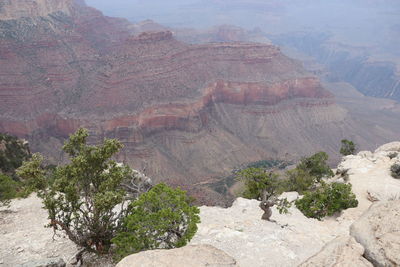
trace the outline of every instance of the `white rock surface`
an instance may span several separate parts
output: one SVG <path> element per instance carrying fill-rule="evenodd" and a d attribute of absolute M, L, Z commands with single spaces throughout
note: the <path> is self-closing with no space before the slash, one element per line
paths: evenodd
<path fill-rule="evenodd" d="M 314 267 L 318 266 L 329 267 L 337 266 L 346 267 L 355 267 L 353 266 L 362 267 L 372 267 L 373 265 L 367 260 L 363 256 L 364 252 L 364 248 L 360 244 L 355 241 L 353 237 L 347 236 L 343 236 L 335 239 L 330 242 L 318 253 L 299 266 L 304 267 Z"/>
<path fill-rule="evenodd" d="M 377 197 L 383 201 L 390 199 L 397 195 L 400 196 L 400 180 L 391 178 L 389 168 L 397 159 L 390 159 L 387 154 L 397 149 L 399 142 L 395 142 L 377 149 L 377 152 L 361 152 L 356 155 L 346 156 L 337 168 L 348 169 L 349 181 L 353 186 L 353 190 L 359 202 L 359 207 L 345 210 L 338 218 L 327 218 L 322 222 L 304 217 L 297 209 L 292 207 L 290 215 L 280 215 L 274 208 L 272 217 L 277 223 L 260 220 L 262 212 L 258 207 L 259 202 L 254 200 L 237 199 L 231 208 L 225 209 L 214 207 L 201 207 L 201 223 L 198 231 L 191 244 L 210 244 L 225 251 L 236 259 L 240 266 L 295 266 L 317 253 L 329 242 L 339 236 L 349 237 L 349 227 L 372 205 L 371 195 Z M 351 243 L 348 249 L 354 249 L 359 254 L 359 245 Z M 344 255 L 352 252 L 343 251 Z"/>
<path fill-rule="evenodd" d="M 197 233 L 191 242 L 191 245 L 210 245 L 225 252 L 236 260 L 238 265 L 243 267 L 272 266 L 295 266 L 305 261 L 320 251 L 329 242 L 340 236 L 348 237 L 350 227 L 369 207 L 373 203 L 379 203 L 400 195 L 400 180 L 392 178 L 390 174 L 390 166 L 399 160 L 399 157 L 391 159 L 387 156 L 398 148 L 398 142 L 380 147 L 374 153 L 368 152 L 360 152 L 357 156 L 346 156 L 338 168 L 349 169 L 349 180 L 359 201 L 359 207 L 344 211 L 339 217 L 328 218 L 322 221 L 307 218 L 293 206 L 288 215 L 280 215 L 274 208 L 272 218 L 275 222 L 264 221 L 260 219 L 263 213 L 259 207 L 259 201 L 253 200 L 237 199 L 232 207 L 227 209 L 216 207 L 201 207 L 201 222 Z M 77 250 L 74 245 L 66 238 L 56 237 L 52 241 L 53 231 L 43 227 L 48 222 L 46 211 L 41 209 L 42 203 L 36 196 L 32 196 L 27 199 L 12 201 L 11 212 L 0 211 L 0 266 L 16 266 L 23 263 L 48 258 L 61 257 L 68 263 Z M 398 236 L 394 234 L 387 234 L 391 228 L 381 235 L 375 232 L 375 237 L 379 237 L 381 246 L 394 247 L 393 249 L 385 251 L 391 259 L 397 259 L 400 249 L 397 245 Z M 327 246 L 332 250 L 339 252 L 338 259 L 343 256 L 348 257 L 353 251 L 356 260 L 360 253 L 359 246 L 349 241 L 347 246 L 349 250 L 343 250 L 337 245 Z M 287 197 L 294 200 L 299 196 L 293 193 L 286 193 Z M 383 216 L 390 215 L 393 211 L 389 209 Z M 398 219 L 392 219 L 393 223 L 399 223 Z"/>
<path fill-rule="evenodd" d="M 118 263 L 116 267 L 189 267 L 223 267 L 238 266 L 233 258 L 224 252 L 210 245 L 196 245 L 192 246 L 188 246 L 177 249 L 165 250 L 155 250 L 134 254 L 124 258 L 121 262 Z"/>
<path fill-rule="evenodd" d="M 365 257 L 371 261 L 376 266 L 400 266 L 400 200 L 394 201 L 378 202 L 370 207 L 351 227 L 350 230 L 351 235 L 365 248 Z"/>
<path fill-rule="evenodd" d="M 34 195 L 25 199 L 17 200 L 12 201 L 10 209 L 7 210 L 3 207 L 0 211 L 0 258 L 3 262 L 3 266 L 17 266 L 28 262 L 41 261 L 48 258 L 61 258 L 68 263 L 77 251 L 76 246 L 67 238 L 55 236 L 53 242 L 53 230 L 44 227 L 48 224 L 47 216 L 47 211 L 41 208 L 43 205 L 40 199 Z"/>
<path fill-rule="evenodd" d="M 339 235 L 347 234 L 348 225 L 345 223 L 342 228 L 340 223 L 332 219 L 321 222 L 317 220 L 307 218 L 299 211 L 295 208 L 290 209 L 291 214 L 280 215 L 274 208 L 272 218 L 277 223 L 261 220 L 262 211 L 258 206 L 260 201 L 238 198 L 231 208 L 226 209 L 214 207 L 201 207 L 201 222 L 198 232 L 190 244 L 210 244 L 226 252 L 237 260 L 240 266 L 295 266 L 305 260 L 319 251 L 325 244 Z"/>
<path fill-rule="evenodd" d="M 400 152 L 400 142 L 392 142 L 381 146 L 377 149 L 376 148 L 375 153 L 382 152 Z"/>

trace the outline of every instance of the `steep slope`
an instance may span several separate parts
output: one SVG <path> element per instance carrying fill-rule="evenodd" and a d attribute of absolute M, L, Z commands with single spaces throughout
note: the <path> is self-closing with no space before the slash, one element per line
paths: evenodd
<path fill-rule="evenodd" d="M 331 94 L 322 87 L 318 80 L 303 69 L 300 63 L 284 56 L 276 46 L 254 43 L 221 43 L 190 45 L 177 41 L 169 31 L 139 33 L 141 29 L 125 20 L 106 17 L 81 2 L 61 1 L 8 1 L 0 10 L 0 131 L 14 134 L 30 139 L 34 151 L 40 150 L 60 162 L 59 148 L 64 138 L 81 126 L 89 128 L 92 142 L 99 142 L 105 137 L 119 138 L 126 146 L 118 158 L 145 172 L 157 181 L 165 180 L 188 189 L 202 201 L 215 204 L 218 195 L 210 197 L 211 192 L 205 193 L 203 188 L 194 185 L 225 174 L 238 164 L 274 157 L 294 159 L 317 150 L 336 151 L 340 139 L 360 130 L 357 121 L 347 117 L 347 111 L 337 106 Z M 370 133 L 361 134 L 357 141 L 362 145 L 371 143 L 371 138 L 392 139 L 391 133 L 372 129 Z"/>

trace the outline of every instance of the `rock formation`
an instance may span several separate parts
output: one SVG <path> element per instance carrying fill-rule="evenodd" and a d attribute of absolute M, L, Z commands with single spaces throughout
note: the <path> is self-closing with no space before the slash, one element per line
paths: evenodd
<path fill-rule="evenodd" d="M 0 5 L 0 20 L 11 20 L 23 18 L 43 17 L 56 12 L 63 12 L 67 14 L 70 14 L 70 9 L 74 0 L 4 0 Z"/>
<path fill-rule="evenodd" d="M 389 158 L 390 153 L 398 150 L 400 142 L 379 147 L 375 152 L 361 152 L 354 156 L 345 157 L 340 166 L 348 168 L 349 180 L 360 204 L 357 208 L 349 209 L 334 217 L 321 221 L 307 218 L 293 206 L 288 214 L 281 214 L 273 207 L 272 218 L 275 222 L 261 220 L 262 211 L 259 207 L 259 201 L 238 198 L 232 207 L 226 209 L 218 207 L 200 207 L 201 222 L 198 231 L 190 244 L 196 246 L 167 251 L 153 251 L 141 253 L 127 258 L 135 259 L 162 264 L 165 259 L 177 259 L 184 256 L 183 263 L 190 257 L 191 262 L 197 262 L 201 265 L 221 262 L 214 261 L 215 256 L 230 266 L 295 266 L 304 262 L 304 266 L 358 266 L 370 266 L 374 264 L 378 266 L 395 266 L 399 264 L 398 253 L 400 241 L 398 223 L 400 200 L 394 200 L 395 194 L 400 195 L 400 181 L 391 177 L 389 170 L 391 164 L 400 160 L 400 156 Z M 0 210 L 0 255 L 0 263 L 11 266 L 45 259 L 62 258 L 68 265 L 77 249 L 68 239 L 57 236 L 52 240 L 53 233 L 50 229 L 42 227 L 47 223 L 47 214 L 43 209 L 39 198 L 32 196 L 27 199 L 12 201 L 10 211 Z M 282 196 L 293 202 L 299 197 L 297 193 L 286 193 Z M 368 199 L 368 191 L 379 195 L 379 200 L 372 202 Z M 105 266 L 105 262 L 97 261 L 98 265 Z"/>
<path fill-rule="evenodd" d="M 400 226 L 399 222 L 400 218 L 400 200 L 384 202 L 379 202 L 370 207 L 366 213 L 351 226 L 350 233 L 365 249 L 365 257 L 376 266 L 400 266 Z"/>
<path fill-rule="evenodd" d="M 233 258 L 222 251 L 210 245 L 190 245 L 182 248 L 167 250 L 153 250 L 131 255 L 125 258 L 117 264 L 117 267 L 153 266 L 166 267 L 185 267 L 187 266 L 198 267 L 211 266 L 209 267 L 232 266 L 238 266 Z"/>
<path fill-rule="evenodd" d="M 350 267 L 355 266 L 359 266 L 372 267 L 373 265 L 367 260 L 363 256 L 364 252 L 364 248 L 360 244 L 355 241 L 353 237 L 345 236 L 343 237 L 339 237 L 333 240 L 323 247 L 321 251 L 317 254 L 309 259 L 305 262 L 300 265 L 301 267 L 324 266 L 328 267 L 333 266 Z"/>

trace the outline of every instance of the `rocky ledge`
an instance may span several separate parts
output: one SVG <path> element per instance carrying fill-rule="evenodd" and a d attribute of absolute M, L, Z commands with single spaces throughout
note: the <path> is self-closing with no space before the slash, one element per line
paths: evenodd
<path fill-rule="evenodd" d="M 198 230 L 189 247 L 167 251 L 144 252 L 125 259 L 120 266 L 139 266 L 138 263 L 157 263 L 157 266 L 182 266 L 184 255 L 194 255 L 192 260 L 202 266 L 296 266 L 303 262 L 302 266 L 400 266 L 398 253 L 400 246 L 400 226 L 398 222 L 400 218 L 400 180 L 391 177 L 389 169 L 392 164 L 400 161 L 400 141 L 382 146 L 374 152 L 361 152 L 356 155 L 344 157 L 339 167 L 348 169 L 349 179 L 360 205 L 356 208 L 349 209 L 334 217 L 327 218 L 322 221 L 307 218 L 293 206 L 290 210 L 290 214 L 281 215 L 274 209 L 272 218 L 277 222 L 261 221 L 262 211 L 258 208 L 259 202 L 255 200 L 237 199 L 231 208 L 226 209 L 217 207 L 201 207 L 201 222 Z M 68 265 L 77 248 L 64 237 L 56 237 L 52 241 L 52 231 L 43 227 L 47 218 L 38 198 L 32 195 L 29 199 L 13 201 L 9 212 L 0 211 L 0 234 L 2 242 L 0 244 L 0 264 L 14 265 L 46 259 L 62 258 Z M 299 198 L 297 193 L 285 193 L 289 201 Z M 342 178 L 335 177 L 339 183 Z"/>

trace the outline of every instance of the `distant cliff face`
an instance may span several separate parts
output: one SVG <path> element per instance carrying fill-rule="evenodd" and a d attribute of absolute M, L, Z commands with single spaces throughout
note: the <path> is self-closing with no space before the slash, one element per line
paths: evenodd
<path fill-rule="evenodd" d="M 52 13 L 57 12 L 61 12 L 70 13 L 73 1 L 74 0 L 3 0 L 0 4 L 0 19 L 3 20 L 19 19 L 25 17 L 33 17 L 46 16 Z"/>
<path fill-rule="evenodd" d="M 242 163 L 273 157 L 295 158 L 322 148 L 333 152 L 344 131 L 352 128 L 352 121 L 346 120 L 346 112 L 335 105 L 332 95 L 322 87 L 317 79 L 306 72 L 299 63 L 283 55 L 277 47 L 268 44 L 246 43 L 222 43 L 191 45 L 177 41 L 170 31 L 137 33 L 139 29 L 125 20 L 106 17 L 99 12 L 83 5 L 66 1 L 26 1 L 19 8 L 24 12 L 4 12 L 0 23 L 0 130 L 29 138 L 34 149 L 57 155 L 54 138 L 61 140 L 81 126 L 89 128 L 92 142 L 99 142 L 105 137 L 119 138 L 125 146 L 118 159 L 127 162 L 158 180 L 165 180 L 192 190 L 199 198 L 204 197 L 203 189 L 196 189 L 195 185 L 216 176 L 224 174 Z"/>

